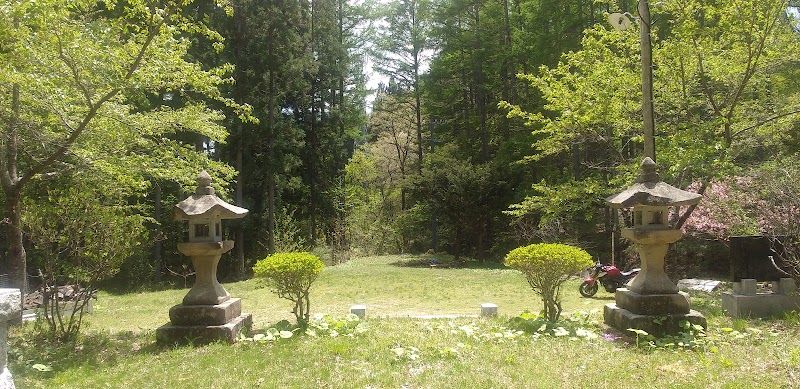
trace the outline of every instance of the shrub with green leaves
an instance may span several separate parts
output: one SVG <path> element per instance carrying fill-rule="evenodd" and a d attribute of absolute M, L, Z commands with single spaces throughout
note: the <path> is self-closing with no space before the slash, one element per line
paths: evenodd
<path fill-rule="evenodd" d="M 297 323 L 303 326 L 308 323 L 310 311 L 309 291 L 312 284 L 325 266 L 319 257 L 307 252 L 292 252 L 288 253 L 275 253 L 256 263 L 253 269 L 255 277 L 264 279 L 269 287 L 280 297 L 294 302 L 293 313 L 297 319 Z"/>
<path fill-rule="evenodd" d="M 563 244 L 556 244 L 542 243 L 517 248 L 511 251 L 505 258 L 504 262 L 506 266 L 522 272 L 534 292 L 541 296 L 543 304 L 543 316 L 552 322 L 556 322 L 562 311 L 559 293 L 561 285 L 572 275 L 578 273 L 582 270 L 593 265 L 591 255 L 582 249 Z"/>

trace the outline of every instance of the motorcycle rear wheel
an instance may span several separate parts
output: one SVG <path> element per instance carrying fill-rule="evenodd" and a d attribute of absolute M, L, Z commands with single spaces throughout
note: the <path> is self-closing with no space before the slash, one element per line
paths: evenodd
<path fill-rule="evenodd" d="M 590 297 L 594 296 L 597 292 L 599 287 L 597 282 L 591 284 L 587 281 L 585 281 L 580 285 L 579 290 L 580 294 L 584 297 Z"/>

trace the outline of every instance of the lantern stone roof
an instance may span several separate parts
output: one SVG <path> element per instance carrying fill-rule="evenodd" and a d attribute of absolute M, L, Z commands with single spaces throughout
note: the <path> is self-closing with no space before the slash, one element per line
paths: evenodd
<path fill-rule="evenodd" d="M 619 193 L 606 198 L 606 203 L 613 208 L 629 208 L 637 205 L 654 206 L 682 206 L 696 204 L 701 200 L 702 195 L 696 193 L 685 191 L 670 185 L 662 181 L 656 171 L 656 164 L 650 157 L 646 157 L 641 164 L 642 173 L 636 183 L 630 187 Z"/>
<path fill-rule="evenodd" d="M 198 186 L 194 194 L 177 204 L 174 214 L 175 220 L 188 220 L 202 218 L 210 218 L 231 219 L 242 218 L 249 212 L 248 210 L 228 203 L 216 196 L 214 188 L 210 185 L 211 181 L 211 177 L 206 171 L 202 171 L 199 175 L 197 179 Z"/>

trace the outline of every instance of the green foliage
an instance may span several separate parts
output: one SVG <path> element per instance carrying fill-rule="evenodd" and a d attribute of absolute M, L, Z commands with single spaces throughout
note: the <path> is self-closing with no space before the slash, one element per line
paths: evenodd
<path fill-rule="evenodd" d="M 317 256 L 306 252 L 294 252 L 292 253 L 279 253 L 273 254 L 257 262 L 253 268 L 254 276 L 265 280 L 274 293 L 280 297 L 294 302 L 293 313 L 299 325 L 303 326 L 308 322 L 310 313 L 310 304 L 309 291 L 311 286 L 325 265 Z"/>
<path fill-rule="evenodd" d="M 276 227 L 275 236 L 275 248 L 277 252 L 298 252 L 306 249 L 306 241 L 302 232 L 301 224 L 295 217 L 295 210 L 285 207 L 275 214 L 275 223 Z"/>
<path fill-rule="evenodd" d="M 340 336 L 349 337 L 353 337 L 357 335 L 362 334 L 368 330 L 368 325 L 356 315 L 351 313 L 343 318 L 336 318 L 329 315 L 317 314 L 310 320 L 304 334 L 313 337 L 328 337 L 335 338 Z"/>
<path fill-rule="evenodd" d="M 500 168 L 491 163 L 476 164 L 467 159 L 458 158 L 455 145 L 447 145 L 437 150 L 425 160 L 422 175 L 414 176 L 411 185 L 413 194 L 426 203 L 418 209 L 435 214 L 443 232 L 440 246 L 447 247 L 448 252 L 458 257 L 466 255 L 482 259 L 486 257 L 491 245 L 493 227 L 501 223 L 499 210 L 507 205 L 501 202 L 501 195 L 508 184 Z M 421 222 L 420 229 L 428 229 L 430 225 L 430 215 L 416 215 L 415 220 Z"/>
<path fill-rule="evenodd" d="M 223 110 L 240 115 L 243 120 L 250 120 L 249 107 L 237 104 L 221 91 L 232 81 L 233 66 L 225 64 L 203 66 L 191 60 L 190 49 L 196 41 L 205 39 L 221 48 L 223 38 L 200 18 L 191 18 L 192 1 L 72 1 L 55 0 L 39 2 L 9 2 L 0 8 L 0 115 L 3 119 L 0 128 L 0 179 L 9 223 L 8 256 L 3 259 L 14 283 L 21 287 L 25 279 L 26 259 L 20 214 L 27 197 L 43 194 L 27 188 L 36 182 L 71 177 L 75 186 L 91 186 L 102 194 L 123 192 L 119 198 L 134 203 L 147 192 L 153 180 L 192 182 L 199 168 L 205 168 L 220 178 L 230 179 L 234 172 L 226 164 L 212 161 L 209 154 L 198 152 L 194 144 L 223 144 L 226 136 Z M 87 184 L 91 174 L 103 176 L 104 185 Z M 224 1 L 218 8 L 221 12 L 229 8 Z M 129 238 L 138 239 L 138 230 Z"/>
<path fill-rule="evenodd" d="M 112 190 L 105 192 L 106 196 L 97 196 L 97 187 L 88 186 L 100 182 L 83 179 L 83 187 L 70 186 L 47 189 L 45 198 L 28 198 L 24 203 L 25 211 L 23 218 L 26 234 L 35 247 L 32 263 L 38 270 L 40 278 L 38 286 L 43 295 L 47 312 L 43 312 L 43 319 L 48 325 L 50 337 L 61 340 L 73 340 L 80 331 L 85 307 L 94 296 L 99 283 L 115 275 L 125 259 L 139 254 L 140 245 L 146 238 L 145 218 L 138 214 L 136 208 L 126 204 L 123 195 Z M 61 285 L 75 288 L 74 300 L 61 302 L 58 289 Z"/>
<path fill-rule="evenodd" d="M 522 273 L 535 293 L 541 296 L 543 304 L 543 314 L 550 322 L 555 322 L 561 314 L 562 308 L 559 294 L 561 285 L 572 275 L 578 273 L 593 264 L 591 257 L 587 252 L 582 249 L 562 244 L 554 244 L 542 243 L 517 248 L 508 253 L 504 261 L 505 265 Z"/>
<path fill-rule="evenodd" d="M 243 332 L 239 338 L 240 341 L 257 343 L 271 343 L 294 338 L 296 334 L 305 335 L 314 338 L 320 338 L 324 337 L 333 338 L 342 337 L 351 338 L 364 333 L 368 330 L 367 324 L 354 314 L 349 314 L 343 318 L 336 318 L 328 315 L 320 314 L 315 314 L 308 322 L 305 326 L 294 326 L 284 320 L 262 331 L 252 334 L 252 336 L 246 336 Z"/>
<path fill-rule="evenodd" d="M 798 110 L 797 88 L 786 88 L 796 84 L 796 65 L 800 42 L 786 11 L 786 2 L 778 0 L 760 1 L 712 2 L 681 0 L 652 6 L 654 24 L 653 43 L 657 156 L 663 179 L 678 187 L 686 187 L 694 181 L 707 182 L 740 173 L 749 165 L 792 151 L 785 141 L 797 133 L 796 119 Z M 514 118 L 524 121 L 532 133 L 534 149 L 525 159 L 539 175 L 525 200 L 512 206 L 512 212 L 517 219 L 526 216 L 547 227 L 554 219 L 561 224 L 567 237 L 580 241 L 604 224 L 609 231 L 612 221 L 609 214 L 602 215 L 602 198 L 628 185 L 642 154 L 639 30 L 633 28 L 618 32 L 603 22 L 585 31 L 578 50 L 564 52 L 558 62 L 520 76 L 531 85 L 544 101 L 543 108 L 511 102 L 500 104 Z M 610 11 L 627 11 L 625 4 L 610 5 Z"/>
<path fill-rule="evenodd" d="M 682 329 L 677 335 L 654 336 L 643 330 L 632 328 L 627 329 L 636 336 L 635 347 L 649 351 L 660 349 L 671 350 L 679 349 L 703 351 L 709 351 L 715 353 L 719 352 L 720 347 L 730 345 L 734 342 L 744 339 L 752 339 L 757 342 L 780 335 L 775 331 L 766 331 L 752 327 L 743 328 L 739 330 L 731 327 L 721 327 L 718 331 L 708 330 L 699 325 L 682 320 L 679 324 Z"/>
<path fill-rule="evenodd" d="M 592 316 L 599 311 L 595 310 L 589 313 L 577 311 L 566 317 L 566 320 L 562 320 L 555 322 L 551 321 L 545 316 L 541 316 L 527 311 L 511 319 L 508 324 L 510 328 L 519 330 L 531 335 L 535 338 L 542 336 L 581 338 L 588 340 L 596 339 L 598 336 L 596 332 L 598 328 L 597 322 L 592 320 Z"/>

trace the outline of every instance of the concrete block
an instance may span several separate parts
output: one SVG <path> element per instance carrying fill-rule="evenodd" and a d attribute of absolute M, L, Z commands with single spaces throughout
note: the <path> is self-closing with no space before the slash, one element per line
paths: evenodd
<path fill-rule="evenodd" d="M 782 278 L 778 281 L 773 283 L 773 292 L 784 295 L 791 295 L 796 293 L 797 289 L 795 281 L 793 278 Z"/>
<path fill-rule="evenodd" d="M 756 294 L 757 283 L 755 279 L 743 279 L 738 282 L 734 282 L 733 285 L 734 294 L 751 296 Z"/>
<path fill-rule="evenodd" d="M 677 282 L 678 290 L 693 290 L 707 292 L 711 292 L 717 288 L 718 288 L 722 281 L 713 280 L 695 279 L 682 279 Z"/>
<path fill-rule="evenodd" d="M 22 317 L 21 292 L 19 289 L 3 288 L 0 291 L 0 388 L 4 389 L 8 388 L 13 389 L 15 385 L 11 374 L 7 367 L 8 344 L 7 340 L 8 330 L 8 326 L 12 323 L 19 323 Z"/>
<path fill-rule="evenodd" d="M 778 315 L 784 312 L 795 310 L 800 310 L 800 296 L 769 293 L 765 293 L 753 295 L 744 295 L 728 292 L 723 292 L 721 298 L 721 305 L 726 314 L 734 318 L 755 317 L 768 317 Z"/>
<path fill-rule="evenodd" d="M 496 304 L 492 303 L 482 303 L 481 306 L 481 317 L 496 316 L 498 311 L 498 308 Z"/>
<path fill-rule="evenodd" d="M 359 317 L 360 319 L 364 319 L 366 316 L 366 306 L 364 305 L 354 305 L 350 307 L 350 312 L 355 315 Z"/>

